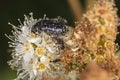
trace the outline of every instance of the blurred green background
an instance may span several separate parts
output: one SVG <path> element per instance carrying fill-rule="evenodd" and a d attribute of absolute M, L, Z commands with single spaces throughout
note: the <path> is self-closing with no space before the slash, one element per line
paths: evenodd
<path fill-rule="evenodd" d="M 73 26 L 74 24 L 74 17 L 68 3 L 67 4 L 67 0 L 0 0 L 0 80 L 13 80 L 16 76 L 16 72 L 14 70 L 10 69 L 10 68 L 7 63 L 10 59 L 12 59 L 9 52 L 8 41 L 11 41 L 7 38 L 6 38 L 4 34 L 6 34 L 10 35 L 11 33 L 12 27 L 8 25 L 8 22 L 11 22 L 12 24 L 19 25 L 18 21 L 16 20 L 19 18 L 20 18 L 22 22 L 24 20 L 24 16 L 22 15 L 26 14 L 27 15 L 31 12 L 35 13 L 34 14 L 34 18 L 38 18 L 43 17 L 44 13 L 45 15 L 46 13 L 47 17 L 52 18 L 59 16 L 63 17 L 64 18 L 68 21 L 68 24 Z M 115 0 L 118 8 L 118 14 L 120 17 L 120 0 Z M 116 42 L 120 44 L 120 37 L 118 34 Z M 84 7 L 85 0 L 81 0 Z M 118 28 L 119 33 L 120 32 L 120 28 Z"/>

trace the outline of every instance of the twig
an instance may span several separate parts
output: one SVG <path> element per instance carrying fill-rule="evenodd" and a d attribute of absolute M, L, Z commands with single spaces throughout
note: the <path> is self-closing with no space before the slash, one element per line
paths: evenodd
<path fill-rule="evenodd" d="M 68 0 L 69 3 L 71 8 L 72 9 L 75 16 L 76 20 L 80 20 L 82 16 L 83 12 L 82 7 L 79 1 L 80 0 Z"/>

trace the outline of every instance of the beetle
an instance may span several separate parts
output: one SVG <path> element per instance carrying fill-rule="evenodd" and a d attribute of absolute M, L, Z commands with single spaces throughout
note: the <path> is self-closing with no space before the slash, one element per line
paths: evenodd
<path fill-rule="evenodd" d="M 56 36 L 60 35 L 64 35 L 66 32 L 67 31 L 65 23 L 66 24 L 67 23 L 66 20 L 60 17 L 52 19 L 47 19 L 45 18 L 39 21 L 32 27 L 31 31 L 34 33 L 38 32 L 39 33 L 43 31 L 48 34 L 53 35 L 58 35 Z"/>
<path fill-rule="evenodd" d="M 62 39 L 59 37 L 66 34 L 65 33 L 67 32 L 67 26 L 66 25 L 67 21 L 64 19 L 60 17 L 59 17 L 52 19 L 47 19 L 45 15 L 44 18 L 39 21 L 33 26 L 32 27 L 31 31 L 34 33 L 38 32 L 36 33 L 41 34 L 39 33 L 44 32 L 51 36 L 53 39 L 54 40 L 56 41 L 56 44 L 60 45 L 58 46 L 60 50 L 63 49 L 64 49 L 64 43 Z"/>

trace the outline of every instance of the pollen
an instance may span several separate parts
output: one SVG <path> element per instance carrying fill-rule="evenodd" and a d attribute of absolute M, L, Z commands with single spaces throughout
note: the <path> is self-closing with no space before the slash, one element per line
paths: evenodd
<path fill-rule="evenodd" d="M 33 38 L 37 38 L 39 36 L 33 33 L 31 33 L 30 37 Z"/>
<path fill-rule="evenodd" d="M 25 50 L 28 51 L 30 50 L 30 45 L 31 44 L 27 43 L 25 45 Z"/>
<path fill-rule="evenodd" d="M 97 62 L 101 62 L 104 61 L 104 57 L 101 55 L 97 55 L 95 58 L 95 59 Z"/>
<path fill-rule="evenodd" d="M 45 71 L 46 69 L 46 67 L 44 63 L 40 62 L 39 62 L 37 66 L 37 69 L 40 71 Z"/>
<path fill-rule="evenodd" d="M 51 59 L 52 61 L 52 56 L 48 56 L 47 59 L 48 63 Z"/>
<path fill-rule="evenodd" d="M 46 44 L 48 44 L 52 43 L 51 40 L 47 39 L 46 42 Z"/>
<path fill-rule="evenodd" d="M 35 50 L 35 54 L 39 57 L 43 55 L 45 51 L 45 48 L 43 47 L 37 47 Z"/>

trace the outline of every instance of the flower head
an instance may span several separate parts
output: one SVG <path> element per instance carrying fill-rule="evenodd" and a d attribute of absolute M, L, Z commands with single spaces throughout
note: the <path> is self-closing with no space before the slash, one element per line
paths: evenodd
<path fill-rule="evenodd" d="M 119 58 L 116 54 L 117 47 L 115 42 L 114 44 L 114 42 L 116 38 L 117 31 L 117 27 L 119 24 L 118 16 L 117 15 L 117 11 L 115 7 L 114 0 L 95 0 L 95 4 L 92 5 L 94 6 L 89 8 L 91 9 L 86 12 L 81 20 L 82 21 L 76 21 L 76 27 L 75 27 L 71 36 L 69 39 L 69 42 L 65 42 L 67 46 L 65 46 L 65 50 L 61 54 L 61 59 L 65 68 L 65 69 L 68 74 L 72 72 L 72 71 L 76 71 L 76 72 L 78 76 L 77 77 L 81 80 L 103 80 L 107 80 L 108 77 L 108 80 L 119 80 L 117 79 L 113 79 L 116 75 L 120 79 L 119 73 L 120 75 L 120 66 L 116 64 L 119 64 Z M 87 66 L 92 62 L 96 64 L 96 65 L 100 67 L 100 69 L 104 69 L 103 70 L 100 74 L 101 75 L 96 75 L 96 73 L 94 71 L 94 68 L 91 67 L 91 70 L 90 73 L 86 73 L 83 76 L 82 73 L 86 72 L 87 68 Z M 112 73 L 113 74 L 112 76 L 113 78 L 109 78 L 108 73 Z M 93 73 L 98 77 L 95 77 L 91 78 Z M 108 75 L 104 77 L 102 74 L 104 73 Z M 85 75 L 89 76 L 87 79 Z M 98 72 L 97 69 L 95 71 Z M 114 69 L 113 67 L 114 65 Z"/>
<path fill-rule="evenodd" d="M 52 33 L 50 34 L 47 33 L 52 32 L 52 30 L 48 28 L 52 27 L 53 30 L 54 28 L 55 27 L 51 25 L 53 23 L 51 22 L 50 24 L 49 21 L 51 21 L 53 20 L 52 19 L 45 20 L 44 25 L 38 26 L 36 27 L 39 28 L 44 28 L 46 29 L 42 30 L 41 29 L 35 32 L 33 32 L 33 29 L 34 29 L 38 30 L 35 28 L 33 28 L 36 24 L 41 23 L 39 22 L 44 21 L 44 19 L 40 21 L 36 19 L 33 19 L 32 13 L 31 15 L 30 17 L 25 15 L 25 19 L 24 23 L 17 27 L 11 24 L 13 27 L 15 31 L 13 32 L 13 36 L 9 36 L 7 37 L 13 41 L 9 43 L 11 45 L 9 46 L 13 48 L 13 52 L 12 56 L 13 58 L 10 62 L 9 60 L 9 65 L 11 65 L 11 67 L 16 69 L 18 73 L 18 78 L 17 76 L 16 80 L 24 79 L 22 80 L 41 80 L 44 76 L 48 77 L 52 77 L 53 78 L 58 76 L 64 73 L 64 69 L 61 64 L 60 57 L 60 53 L 61 49 L 60 46 L 65 44 L 62 43 L 61 45 L 57 40 L 60 39 L 61 41 L 63 40 L 55 35 L 57 35 L 59 36 L 58 32 L 59 33 L 60 31 L 57 31 L 56 34 L 52 35 Z M 61 27 L 58 22 L 55 23 L 55 21 L 57 21 L 57 18 L 55 19 L 53 19 L 54 24 L 56 27 L 55 29 L 58 29 L 58 30 L 59 26 Z M 66 26 L 66 25 L 61 23 L 63 26 L 65 30 Z M 56 31 L 54 30 L 53 32 L 55 32 Z M 62 33 L 61 37 L 63 35 Z M 62 30 L 62 28 L 60 29 L 61 30 Z M 58 20 L 59 21 L 59 18 Z"/>

